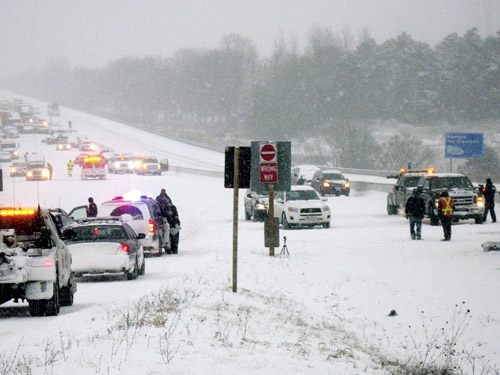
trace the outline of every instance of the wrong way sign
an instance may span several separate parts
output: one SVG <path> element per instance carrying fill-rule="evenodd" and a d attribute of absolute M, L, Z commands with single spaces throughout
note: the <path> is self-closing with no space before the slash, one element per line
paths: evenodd
<path fill-rule="evenodd" d="M 278 174 L 277 151 L 277 147 L 276 143 L 261 143 L 260 148 L 260 164 L 259 162 L 260 182 L 263 183 L 278 183 Z"/>

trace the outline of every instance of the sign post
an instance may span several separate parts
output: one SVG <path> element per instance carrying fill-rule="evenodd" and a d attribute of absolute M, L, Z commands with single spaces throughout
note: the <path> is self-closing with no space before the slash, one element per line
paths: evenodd
<path fill-rule="evenodd" d="M 232 291 L 237 294 L 237 272 L 238 238 L 238 212 L 239 190 L 239 157 L 240 151 L 239 147 L 235 147 L 234 152 L 234 163 L 233 202 L 233 278 Z"/>
<path fill-rule="evenodd" d="M 260 178 L 260 183 L 268 184 L 269 200 L 269 210 L 268 214 L 269 226 L 269 235 L 270 239 L 269 244 L 269 255 L 274 257 L 274 240 L 275 236 L 274 219 L 274 184 L 278 183 L 278 178 L 277 147 L 276 143 L 272 142 L 264 143 L 264 142 L 260 144 L 260 160 L 259 164 Z"/>

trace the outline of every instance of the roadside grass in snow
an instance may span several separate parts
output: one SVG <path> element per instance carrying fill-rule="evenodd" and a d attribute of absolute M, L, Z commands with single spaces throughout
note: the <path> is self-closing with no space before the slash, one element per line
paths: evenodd
<path fill-rule="evenodd" d="M 470 313 L 463 304 L 456 306 L 453 317 L 442 328 L 432 328 L 423 311 L 421 315 L 422 325 L 415 329 L 410 327 L 411 332 L 407 358 L 390 359 L 376 347 L 371 346 L 352 332 L 345 330 L 343 319 L 331 313 L 326 316 L 319 316 L 300 303 L 278 292 L 263 292 L 244 290 L 234 295 L 223 280 L 217 286 L 207 280 L 184 277 L 182 281 L 146 295 L 133 304 L 110 310 L 103 319 L 94 319 L 101 324 L 94 333 L 80 337 L 60 331 L 53 337 L 34 344 L 37 349 L 28 351 L 35 354 L 28 357 L 22 355 L 23 342 L 12 353 L 0 353 L 0 374 L 58 374 L 70 369 L 73 374 L 113 374 L 137 371 L 150 374 L 163 373 L 167 366 L 172 373 L 204 373 L 203 370 L 238 370 L 244 362 L 248 374 L 272 369 L 277 355 L 281 360 L 276 363 L 281 371 L 308 373 L 434 375 L 484 375 L 499 374 L 496 369 L 490 368 L 486 359 L 476 356 L 464 347 L 459 350 L 459 341 L 470 320 Z M 416 337 L 423 334 L 424 341 Z"/>

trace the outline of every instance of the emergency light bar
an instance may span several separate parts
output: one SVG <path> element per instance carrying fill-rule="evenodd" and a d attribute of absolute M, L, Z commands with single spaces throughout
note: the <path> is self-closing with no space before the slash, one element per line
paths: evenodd
<path fill-rule="evenodd" d="M 33 209 L 23 209 L 19 210 L 1 210 L 0 213 L 1 216 L 19 216 L 23 215 L 25 216 L 30 215 L 34 215 L 35 214 L 35 210 Z"/>
<path fill-rule="evenodd" d="M 85 157 L 84 160 L 86 162 L 96 162 L 101 161 L 101 157 Z"/>

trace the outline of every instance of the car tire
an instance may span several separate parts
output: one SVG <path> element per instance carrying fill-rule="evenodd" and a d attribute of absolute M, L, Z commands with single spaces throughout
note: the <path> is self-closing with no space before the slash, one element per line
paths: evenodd
<path fill-rule="evenodd" d="M 143 262 L 139 270 L 138 274 L 141 275 L 145 275 L 145 259 L 143 256 Z"/>
<path fill-rule="evenodd" d="M 74 295 L 72 285 L 73 287 L 73 282 L 74 282 L 72 277 L 71 276 L 68 282 L 68 285 L 60 288 L 59 297 L 61 307 L 62 306 L 72 306 L 74 301 Z"/>
<path fill-rule="evenodd" d="M 475 220 L 475 224 L 483 224 L 484 220 L 483 222 L 483 217 L 481 216 L 477 216 L 473 219 Z"/>
<path fill-rule="evenodd" d="M 158 249 L 158 253 L 155 253 L 155 256 L 160 257 L 162 256 L 162 239 L 160 235 L 158 235 L 157 245 L 156 248 Z"/>
<path fill-rule="evenodd" d="M 390 215 L 396 215 L 397 213 L 397 207 L 392 205 L 388 202 L 387 205 L 387 214 Z"/>
<path fill-rule="evenodd" d="M 323 223 L 323 227 L 327 229 L 330 228 L 330 222 L 326 223 Z"/>
<path fill-rule="evenodd" d="M 252 215 L 248 213 L 246 209 L 245 210 L 245 220 L 251 220 L 252 216 Z"/>
<path fill-rule="evenodd" d="M 127 280 L 134 280 L 138 278 L 139 274 L 138 261 L 138 257 L 136 257 L 135 262 L 135 264 L 133 272 L 126 272 L 126 276 Z"/>
<path fill-rule="evenodd" d="M 259 216 L 255 214 L 255 212 L 253 209 L 252 214 L 252 221 L 255 222 L 259 221 Z"/>
<path fill-rule="evenodd" d="M 44 303 L 42 303 L 42 300 L 28 300 L 29 306 L 30 315 L 33 316 L 42 316 L 44 313 Z"/>
<path fill-rule="evenodd" d="M 56 280 L 53 284 L 53 295 L 51 299 L 47 300 L 43 300 L 45 307 L 44 305 L 45 312 L 47 316 L 55 316 L 59 314 L 60 308 L 59 291 L 58 276 L 56 276 Z"/>
<path fill-rule="evenodd" d="M 284 229 L 290 229 L 290 225 L 287 220 L 286 215 L 284 212 L 282 215 L 282 224 Z"/>

